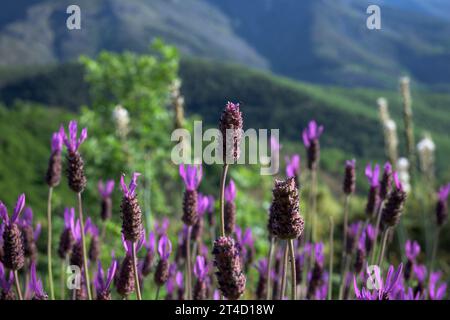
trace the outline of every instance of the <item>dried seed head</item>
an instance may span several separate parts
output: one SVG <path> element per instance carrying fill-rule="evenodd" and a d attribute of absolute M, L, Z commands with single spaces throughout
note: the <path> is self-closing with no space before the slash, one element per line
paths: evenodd
<path fill-rule="evenodd" d="M 25 255 L 22 234 L 19 227 L 16 223 L 11 223 L 13 224 L 5 225 L 5 229 L 3 235 L 3 246 L 4 252 L 3 263 L 6 268 L 13 270 L 19 270 L 23 268 L 25 261 Z"/>
<path fill-rule="evenodd" d="M 82 243 L 81 241 L 77 241 L 73 246 L 70 258 L 70 261 L 71 265 L 75 265 L 79 267 L 81 269 L 83 266 L 84 259 L 83 258 L 83 252 Z"/>
<path fill-rule="evenodd" d="M 237 300 L 244 292 L 246 283 L 246 279 L 241 267 L 241 259 L 239 255 L 239 251 L 233 239 L 229 237 L 219 237 L 214 243 L 213 254 L 215 258 L 214 264 L 217 268 L 216 275 L 220 290 L 225 297 L 230 300 Z"/>
<path fill-rule="evenodd" d="M 182 221 L 188 226 L 192 226 L 196 223 L 198 218 L 197 207 L 197 203 L 198 195 L 196 190 L 195 189 L 191 190 L 186 189 L 184 194 L 183 203 L 183 212 Z"/>
<path fill-rule="evenodd" d="M 58 251 L 58 254 L 61 259 L 64 259 L 70 254 L 75 241 L 70 228 L 65 228 L 61 234 L 60 239 Z"/>
<path fill-rule="evenodd" d="M 236 161 L 240 156 L 240 144 L 242 137 L 243 125 L 243 121 L 242 114 L 240 111 L 239 104 L 228 102 L 227 105 L 221 115 L 220 119 L 219 128 L 222 134 L 223 156 L 224 163 L 228 163 Z"/>
<path fill-rule="evenodd" d="M 143 232 L 142 217 L 141 209 L 138 202 L 136 195 L 134 194 L 129 197 L 125 196 L 122 199 L 121 209 L 122 215 L 122 232 L 126 240 L 133 242 L 137 242 L 140 238 Z"/>
<path fill-rule="evenodd" d="M 87 181 L 84 172 L 84 162 L 81 156 L 78 151 L 69 151 L 67 158 L 68 162 L 67 174 L 69 187 L 75 192 L 79 193 L 83 192 L 86 186 Z"/>
<path fill-rule="evenodd" d="M 236 206 L 234 202 L 225 202 L 224 211 L 225 228 L 225 232 L 228 236 L 233 234 L 235 230 L 236 220 Z"/>
<path fill-rule="evenodd" d="M 160 286 L 164 285 L 167 281 L 169 277 L 169 263 L 167 259 L 160 259 L 157 265 L 154 276 L 154 280 L 157 285 Z"/>
<path fill-rule="evenodd" d="M 273 200 L 270 208 L 269 225 L 268 223 L 269 232 L 273 235 L 281 239 L 296 239 L 302 234 L 304 227 L 304 221 L 299 212 L 299 199 L 298 190 L 295 184 L 295 179 L 292 177 L 284 181 L 276 180 L 273 192 Z"/>
<path fill-rule="evenodd" d="M 135 289 L 135 282 L 133 274 L 133 261 L 131 255 L 127 255 L 122 262 L 116 285 L 117 291 L 122 297 L 126 297 L 133 293 Z"/>
<path fill-rule="evenodd" d="M 107 198 L 103 198 L 101 202 L 101 213 L 100 215 L 102 220 L 105 221 L 112 218 L 112 201 L 110 197 Z"/>
<path fill-rule="evenodd" d="M 46 175 L 45 180 L 48 186 L 51 187 L 55 187 L 60 184 L 62 169 L 62 160 L 61 151 L 59 150 L 52 152 L 52 153 L 49 159 L 47 172 Z"/>

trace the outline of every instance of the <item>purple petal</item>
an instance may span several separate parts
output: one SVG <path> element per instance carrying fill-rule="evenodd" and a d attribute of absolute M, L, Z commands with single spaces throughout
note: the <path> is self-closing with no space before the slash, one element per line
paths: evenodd
<path fill-rule="evenodd" d="M 42 227 L 41 223 L 38 223 L 36 226 L 36 227 L 33 234 L 34 241 L 37 242 L 41 233 Z"/>
<path fill-rule="evenodd" d="M 0 216 L 3 221 L 6 225 L 9 225 L 9 217 L 6 206 L 0 201 Z"/>
<path fill-rule="evenodd" d="M 172 245 L 171 242 L 166 235 L 163 235 L 160 239 L 158 245 L 158 252 L 160 256 L 161 259 L 166 260 L 170 255 L 172 249 Z"/>
<path fill-rule="evenodd" d="M 124 180 L 124 174 L 122 174 L 120 180 L 120 182 L 123 194 L 125 195 L 123 196 L 128 196 L 129 192 L 128 193 L 128 188 Z"/>
<path fill-rule="evenodd" d="M 176 274 L 176 282 L 179 289 L 180 287 L 180 289 L 184 287 L 183 279 L 183 275 L 182 272 L 178 271 Z"/>
<path fill-rule="evenodd" d="M 108 270 L 107 280 L 105 286 L 106 289 L 109 289 L 114 278 L 117 268 L 118 263 L 117 260 L 114 259 L 109 269 Z"/>
<path fill-rule="evenodd" d="M 305 129 L 302 134 L 302 136 L 303 142 L 306 148 L 309 148 L 310 146 L 310 142 L 306 129 Z"/>
<path fill-rule="evenodd" d="M 403 190 L 403 187 L 399 178 L 398 173 L 399 172 L 394 172 L 393 175 L 394 180 L 396 188 L 398 189 L 396 190 Z"/>
<path fill-rule="evenodd" d="M 225 189 L 225 200 L 228 202 L 232 202 L 235 200 L 236 194 L 236 189 L 234 181 L 231 178 L 230 181 L 228 185 Z"/>
<path fill-rule="evenodd" d="M 13 215 L 11 219 L 11 223 L 15 223 L 19 215 L 23 209 L 25 205 L 25 194 L 21 194 L 18 198 L 14 211 Z"/>

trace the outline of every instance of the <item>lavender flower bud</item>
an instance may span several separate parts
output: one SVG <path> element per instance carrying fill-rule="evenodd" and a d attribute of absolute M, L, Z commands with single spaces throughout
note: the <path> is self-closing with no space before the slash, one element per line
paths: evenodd
<path fill-rule="evenodd" d="M 88 254 L 90 262 L 96 262 L 98 259 L 100 255 L 100 242 L 98 236 L 93 236 L 91 240 Z"/>
<path fill-rule="evenodd" d="M 381 220 L 384 226 L 392 227 L 398 224 L 402 213 L 404 204 L 406 200 L 407 195 L 402 186 L 398 178 L 397 173 L 394 173 L 394 180 L 397 187 L 393 190 L 392 190 L 388 197 L 385 205 L 383 208 L 382 213 Z"/>
<path fill-rule="evenodd" d="M 79 152 L 69 152 L 67 157 L 68 163 L 67 175 L 68 179 L 69 186 L 74 192 L 79 193 L 83 192 L 86 186 L 87 181 L 84 172 L 84 162 Z"/>
<path fill-rule="evenodd" d="M 366 213 L 369 217 L 373 217 L 378 207 L 380 199 L 379 192 L 380 192 L 379 185 L 379 175 L 380 169 L 379 164 L 375 165 L 373 169 L 370 164 L 367 164 L 365 172 L 366 176 L 370 185 L 367 201 L 366 208 Z"/>
<path fill-rule="evenodd" d="M 135 281 L 133 271 L 133 260 L 131 256 L 127 254 L 122 262 L 119 274 L 116 285 L 117 292 L 123 297 L 127 297 L 134 292 L 135 288 Z"/>
<path fill-rule="evenodd" d="M 169 262 L 165 259 L 160 259 L 157 265 L 154 276 L 154 280 L 157 285 L 160 286 L 164 285 L 167 281 L 169 277 Z"/>
<path fill-rule="evenodd" d="M 191 226 L 195 225 L 198 219 L 197 206 L 197 201 L 198 195 L 196 190 L 194 189 L 192 190 L 186 189 L 184 194 L 183 203 L 183 213 L 182 220 L 187 226 Z"/>
<path fill-rule="evenodd" d="M 70 264 L 73 265 L 77 266 L 81 269 L 83 266 L 84 259 L 83 256 L 83 252 L 82 243 L 81 241 L 77 241 L 73 246 L 70 258 Z"/>
<path fill-rule="evenodd" d="M 143 276 L 145 277 L 149 275 L 151 273 L 152 269 L 153 262 L 154 258 L 154 253 L 149 250 L 147 250 L 145 257 L 144 257 L 141 271 Z"/>
<path fill-rule="evenodd" d="M 314 120 L 309 122 L 307 128 L 303 132 L 302 136 L 305 147 L 307 150 L 307 154 L 308 170 L 316 170 L 320 157 L 320 144 L 319 139 L 324 130 L 323 126 L 317 126 L 317 124 Z"/>
<path fill-rule="evenodd" d="M 48 167 L 45 179 L 46 182 L 49 187 L 55 187 L 60 184 L 62 169 L 62 159 L 61 152 L 60 150 L 58 151 L 53 151 L 49 159 Z"/>
<path fill-rule="evenodd" d="M 18 225 L 14 223 L 6 226 L 3 236 L 4 246 L 4 255 L 3 262 L 5 266 L 9 269 L 14 270 L 19 270 L 23 268 L 25 261 L 23 241 L 22 235 Z"/>
<path fill-rule="evenodd" d="M 324 264 L 323 247 L 323 243 L 317 243 L 315 246 L 315 256 L 316 260 L 311 274 L 311 278 L 308 286 L 307 295 L 307 299 L 314 299 L 316 291 L 323 283 Z"/>
<path fill-rule="evenodd" d="M 122 187 L 123 195 L 121 206 L 122 218 L 122 232 L 126 241 L 137 242 L 141 237 L 143 232 L 142 215 L 141 209 L 138 202 L 137 196 L 135 191 L 137 186 L 137 177 L 141 174 L 137 173 L 134 173 L 131 181 L 128 188 L 124 181 L 124 176 L 122 175 L 120 182 Z"/>
<path fill-rule="evenodd" d="M 439 227 L 443 225 L 447 219 L 448 215 L 448 212 L 447 199 L 450 192 L 450 184 L 446 184 L 448 185 L 441 187 L 438 193 L 438 201 L 436 207 L 436 218 L 437 224 Z"/>
<path fill-rule="evenodd" d="M 225 232 L 227 235 L 231 235 L 234 233 L 236 222 L 236 206 L 234 202 L 225 202 L 224 211 L 225 228 Z"/>
<path fill-rule="evenodd" d="M 380 184 L 380 188 L 379 195 L 381 199 L 381 200 L 385 200 L 391 189 L 392 181 L 392 168 L 391 163 L 387 162 L 384 167 L 384 170 L 382 178 Z"/>
<path fill-rule="evenodd" d="M 73 236 L 70 228 L 65 228 L 61 234 L 59 244 L 58 250 L 58 254 L 61 259 L 65 259 L 70 253 L 71 255 L 72 248 L 74 244 L 75 240 Z"/>
<path fill-rule="evenodd" d="M 273 200 L 270 208 L 269 225 L 268 223 L 269 232 L 273 235 L 281 239 L 296 239 L 302 234 L 304 227 L 304 221 L 299 212 L 299 199 L 298 190 L 295 184 L 295 179 L 292 177 L 284 181 L 276 180 L 273 192 Z"/>
<path fill-rule="evenodd" d="M 242 137 L 243 125 L 243 121 L 242 114 L 240 111 L 239 104 L 228 102 L 224 110 L 221 115 L 219 124 L 219 128 L 221 132 L 222 136 L 221 138 L 223 147 L 223 157 L 224 163 L 229 163 L 230 160 L 235 161 L 240 157 L 240 144 Z"/>
<path fill-rule="evenodd" d="M 107 197 L 109 198 L 103 198 L 101 202 L 101 213 L 100 215 L 102 220 L 105 221 L 111 219 L 112 215 L 112 202 L 111 198 Z"/>
<path fill-rule="evenodd" d="M 364 249 L 360 247 L 358 247 L 356 252 L 356 256 L 354 264 L 355 273 L 358 274 L 360 273 L 364 265 L 365 260 L 366 256 Z"/>
<path fill-rule="evenodd" d="M 237 247 L 234 240 L 229 237 L 219 237 L 214 243 L 213 254 L 215 258 L 214 263 L 218 270 L 216 274 L 220 290 L 225 297 L 230 300 L 236 300 L 242 295 L 245 289 L 246 279 L 241 267 L 241 261 Z"/>
<path fill-rule="evenodd" d="M 259 277 L 256 290 L 256 296 L 257 300 L 265 300 L 267 295 L 267 270 L 268 266 L 267 259 L 263 259 L 258 262 L 257 268 L 259 273 Z"/>
<path fill-rule="evenodd" d="M 355 168 L 355 160 L 348 160 L 347 162 L 346 160 L 345 172 L 343 186 L 343 190 L 346 195 L 354 194 L 355 190 L 356 177 Z"/>

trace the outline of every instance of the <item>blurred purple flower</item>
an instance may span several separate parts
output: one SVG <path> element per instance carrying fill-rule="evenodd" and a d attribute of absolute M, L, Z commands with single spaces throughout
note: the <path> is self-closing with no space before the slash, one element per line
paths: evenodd
<path fill-rule="evenodd" d="M 405 254 L 408 259 L 415 262 L 416 258 L 420 252 L 420 246 L 418 242 L 416 241 L 407 240 L 405 246 Z"/>
<path fill-rule="evenodd" d="M 98 190 L 102 198 L 109 198 L 113 192 L 115 183 L 114 180 L 107 180 L 105 184 L 103 181 L 104 180 L 99 180 L 98 185 Z"/>
<path fill-rule="evenodd" d="M 52 153 L 57 152 L 61 152 L 63 144 L 63 136 L 59 133 L 61 132 L 55 132 L 54 134 L 53 132 L 51 143 L 51 149 Z"/>
<path fill-rule="evenodd" d="M 10 291 L 14 281 L 14 276 L 13 271 L 10 271 L 9 273 L 9 277 L 7 277 L 7 275 L 5 271 L 5 269 L 2 263 L 0 261 L 0 287 L 4 292 L 8 292 Z"/>
<path fill-rule="evenodd" d="M 204 257 L 202 256 L 197 256 L 195 264 L 193 269 L 194 273 L 196 276 L 200 281 L 204 281 L 206 276 L 208 273 L 208 267 Z"/>
<path fill-rule="evenodd" d="M 46 293 L 44 291 L 42 281 L 37 276 L 36 270 L 36 266 L 35 262 L 32 262 L 30 270 L 30 279 L 29 288 L 34 294 L 34 299 L 41 300 L 46 300 L 48 297 Z"/>
<path fill-rule="evenodd" d="M 356 277 L 354 277 L 354 289 L 357 300 L 390 300 L 392 292 L 396 287 L 400 279 L 401 281 L 401 275 L 403 266 L 404 265 L 400 264 L 396 272 L 393 266 L 390 266 L 384 284 L 383 282 L 379 273 L 380 272 L 375 272 L 376 279 L 374 284 L 373 282 L 373 287 L 381 286 L 381 288 L 370 291 L 363 287 L 362 290 L 359 290 L 357 283 Z"/>
<path fill-rule="evenodd" d="M 236 196 L 237 193 L 235 184 L 233 180 L 231 178 L 230 181 L 228 185 L 226 186 L 224 195 L 227 202 L 232 202 L 235 200 Z"/>
<path fill-rule="evenodd" d="M 154 228 L 157 236 L 161 237 L 162 236 L 165 234 L 166 234 L 170 224 L 170 220 L 166 217 L 164 217 L 160 223 L 158 220 L 155 220 L 154 224 Z"/>
<path fill-rule="evenodd" d="M 9 226 L 13 224 L 17 221 L 20 214 L 24 208 L 25 206 L 25 194 L 21 194 L 18 198 L 16 205 L 13 212 L 11 219 L 9 217 L 7 209 L 5 205 L 0 201 L 0 217 L 3 221 L 5 224 Z"/>
<path fill-rule="evenodd" d="M 296 154 L 294 154 L 290 159 L 287 155 L 285 159 L 286 163 L 286 176 L 287 178 L 294 177 L 298 177 L 300 174 L 300 167 L 301 159 L 300 155 Z"/>
<path fill-rule="evenodd" d="M 161 259 L 162 260 L 167 260 L 169 257 L 172 250 L 172 246 L 171 242 L 166 235 L 164 235 L 159 239 L 158 246 L 158 252 Z"/>
<path fill-rule="evenodd" d="M 197 202 L 197 213 L 201 218 L 208 209 L 209 205 L 209 200 L 208 196 L 206 196 L 200 193 L 198 193 Z"/>
<path fill-rule="evenodd" d="M 440 281 L 441 273 L 439 272 L 433 272 L 430 274 L 429 287 L 429 296 L 430 300 L 441 300 L 445 297 L 446 293 L 447 285 L 443 282 L 439 287 L 438 285 L 439 279 Z"/>
<path fill-rule="evenodd" d="M 307 128 L 305 128 L 302 134 L 303 142 L 306 148 L 308 148 L 311 146 L 311 142 L 314 140 L 318 140 L 323 132 L 324 131 L 324 127 L 322 125 L 318 126 L 315 120 L 311 120 L 308 124 Z"/>
<path fill-rule="evenodd" d="M 110 287 L 114 279 L 118 265 L 118 261 L 113 258 L 113 259 L 110 266 L 107 271 L 108 273 L 106 279 L 105 278 L 103 269 L 100 260 L 98 263 L 98 270 L 96 276 L 94 280 L 94 284 L 95 288 L 98 293 L 104 293 L 110 290 Z"/>
<path fill-rule="evenodd" d="M 379 182 L 380 166 L 377 164 L 375 165 L 373 169 L 372 168 L 371 164 L 366 165 L 365 174 L 371 187 L 373 187 L 375 188 L 379 186 Z"/>

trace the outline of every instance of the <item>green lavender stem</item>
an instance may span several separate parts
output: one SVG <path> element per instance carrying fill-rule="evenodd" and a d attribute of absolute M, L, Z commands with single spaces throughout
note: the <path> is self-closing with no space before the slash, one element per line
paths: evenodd
<path fill-rule="evenodd" d="M 221 191 L 220 196 L 221 216 L 221 236 L 225 237 L 225 226 L 224 207 L 224 196 L 226 179 L 228 168 L 228 164 L 224 164 L 222 172 L 221 181 Z"/>
<path fill-rule="evenodd" d="M 384 257 L 387 241 L 388 235 L 391 228 L 389 226 L 383 233 L 383 240 L 381 248 L 380 253 L 378 260 L 378 265 L 381 269 L 381 267 Z"/>
<path fill-rule="evenodd" d="M 49 187 L 48 195 L 47 212 L 47 228 L 48 226 L 47 235 L 47 254 L 48 272 L 48 276 L 50 292 L 50 296 L 51 300 L 55 300 L 53 280 L 52 263 L 52 207 L 51 205 L 52 201 L 53 187 Z"/>
<path fill-rule="evenodd" d="M 84 271 L 87 290 L 89 300 L 92 300 L 92 295 L 90 283 L 90 279 L 89 274 L 87 253 L 84 228 L 84 223 L 82 207 L 82 202 L 81 193 L 77 193 L 78 197 L 79 215 L 81 230 L 83 258 Z"/>
<path fill-rule="evenodd" d="M 187 298 L 188 300 L 192 300 L 192 275 L 191 254 L 191 247 L 190 249 L 191 244 L 191 240 L 192 226 L 188 226 L 187 238 L 186 243 L 186 252 L 187 258 L 186 262 L 187 272 Z"/>
<path fill-rule="evenodd" d="M 329 267 L 329 273 L 328 292 L 328 300 L 332 300 L 332 285 L 333 269 L 333 265 L 334 245 L 334 222 L 332 217 L 330 215 L 330 235 L 329 242 L 330 246 Z"/>
<path fill-rule="evenodd" d="M 296 285 L 296 274 L 295 257 L 294 246 L 292 238 L 290 241 L 289 239 L 289 248 L 291 264 L 291 298 L 292 300 L 296 300 L 297 299 L 296 290 L 297 286 Z"/>
<path fill-rule="evenodd" d="M 137 266 L 137 260 L 136 247 L 136 243 L 132 243 L 132 253 L 133 265 L 133 269 L 135 281 L 135 287 L 137 298 L 138 300 L 142 300 L 141 292 L 140 288 L 139 277 Z"/>
<path fill-rule="evenodd" d="M 21 290 L 20 283 L 18 275 L 18 271 L 16 270 L 14 270 L 14 274 L 15 284 L 17 292 L 19 299 L 19 300 L 23 300 L 22 292 Z"/>
<path fill-rule="evenodd" d="M 267 293 L 266 300 L 269 300 L 270 298 L 271 279 L 270 274 L 271 276 L 270 268 L 272 263 L 273 257 L 273 253 L 275 249 L 276 244 L 275 243 L 275 238 L 272 236 L 271 235 L 270 242 L 268 257 L 268 261 L 266 273 L 267 285 Z"/>
<path fill-rule="evenodd" d="M 285 241 L 284 255 L 283 260 L 283 270 L 281 286 L 280 295 L 279 299 L 282 300 L 284 296 L 285 292 L 286 284 L 287 271 L 288 255 L 288 241 Z"/>

